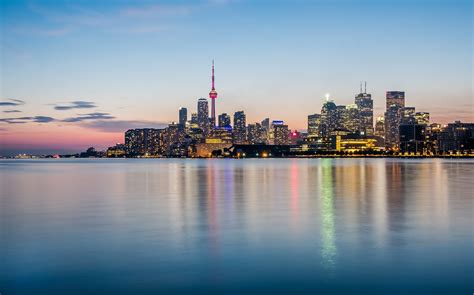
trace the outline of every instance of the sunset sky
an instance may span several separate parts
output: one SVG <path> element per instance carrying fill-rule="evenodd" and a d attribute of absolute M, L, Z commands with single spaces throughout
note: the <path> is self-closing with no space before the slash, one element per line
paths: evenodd
<path fill-rule="evenodd" d="M 0 2 L 1 37 L 0 120 L 0 156 L 23 152 L 36 153 L 77 152 L 91 146 L 101 149 L 123 141 L 123 133 L 126 129 L 141 127 L 162 127 L 172 121 L 178 121 L 178 107 L 187 107 L 189 114 L 196 111 L 197 99 L 209 95 L 212 58 L 216 65 L 217 113 L 245 110 L 248 124 L 266 118 L 284 120 L 293 129 L 306 130 L 307 114 L 319 113 L 326 93 L 338 104 L 352 104 L 361 81 L 367 81 L 367 90 L 374 98 L 375 116 L 383 114 L 386 90 L 406 91 L 406 104 L 431 113 L 432 122 L 473 121 L 473 6 L 470 0 L 440 0 L 354 1 L 344 0 L 276 1 L 224 0 L 200 1 L 22 1 L 5 0 Z"/>

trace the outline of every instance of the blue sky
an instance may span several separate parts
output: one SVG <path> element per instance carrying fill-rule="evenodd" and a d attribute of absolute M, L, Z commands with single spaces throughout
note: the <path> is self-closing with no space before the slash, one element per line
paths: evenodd
<path fill-rule="evenodd" d="M 3 118 L 45 116 L 55 119 L 46 123 L 30 120 L 23 124 L 0 123 L 1 139 L 13 147 L 18 136 L 28 136 L 31 130 L 60 138 L 64 132 L 115 133 L 118 142 L 121 128 L 177 121 L 177 108 L 185 106 L 193 113 L 198 97 L 207 97 L 210 86 L 210 65 L 213 58 L 216 63 L 216 87 L 219 94 L 217 113 L 245 110 L 249 122 L 259 121 L 265 117 L 284 120 L 294 129 L 306 129 L 306 115 L 319 112 L 326 92 L 339 104 L 351 104 L 361 81 L 368 81 L 368 92 L 372 92 L 377 116 L 383 113 L 385 90 L 406 90 L 407 104 L 432 113 L 433 120 L 445 123 L 457 119 L 473 121 L 472 69 L 473 9 L 471 1 L 419 1 L 350 1 L 346 0 L 296 1 L 248 1 L 244 0 L 186 1 L 15 1 L 3 0 L 1 4 L 1 100 L 17 99 L 26 102 L 16 109 L 22 113 L 2 113 Z M 116 125 L 87 120 L 67 124 L 62 120 L 93 112 L 107 114 Z M 68 104 L 74 101 L 94 102 L 94 108 L 57 110 L 54 106 Z"/>

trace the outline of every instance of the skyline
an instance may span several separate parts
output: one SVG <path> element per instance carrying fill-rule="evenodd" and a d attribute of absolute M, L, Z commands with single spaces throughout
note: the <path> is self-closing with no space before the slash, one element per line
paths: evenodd
<path fill-rule="evenodd" d="M 284 120 L 292 129 L 305 130 L 307 115 L 320 111 L 327 91 L 338 104 L 350 104 L 358 91 L 360 81 L 368 80 L 368 90 L 374 101 L 374 117 L 382 115 L 385 103 L 385 92 L 391 90 L 405 91 L 407 105 L 431 113 L 432 122 L 473 121 L 472 71 L 472 4 L 468 1 L 429 1 L 399 2 L 385 1 L 381 4 L 367 0 L 357 6 L 345 1 L 329 1 L 301 2 L 296 7 L 282 1 L 270 6 L 268 2 L 250 3 L 246 1 L 174 2 L 142 2 L 133 6 L 125 2 L 104 3 L 82 2 L 80 6 L 64 2 L 18 2 L 2 3 L 2 77 L 0 134 L 2 151 L 76 151 L 92 145 L 102 148 L 123 140 L 123 130 L 141 127 L 160 127 L 177 119 L 180 106 L 195 113 L 197 98 L 206 97 L 209 90 L 209 64 L 212 59 L 216 59 L 216 74 L 219 87 L 216 114 L 245 110 L 250 124 L 267 117 Z M 388 7 L 392 13 L 403 12 L 403 24 L 379 22 Z M 369 16 L 351 25 L 341 22 L 346 16 Z M 383 43 L 391 40 L 403 40 L 403 44 Z"/>

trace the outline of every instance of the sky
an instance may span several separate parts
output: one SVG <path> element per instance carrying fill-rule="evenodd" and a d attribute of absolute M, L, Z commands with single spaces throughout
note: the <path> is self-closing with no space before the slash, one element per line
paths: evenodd
<path fill-rule="evenodd" d="M 102 149 L 123 141 L 123 132 L 130 128 L 161 127 L 178 119 L 178 108 L 187 107 L 188 113 L 196 112 L 197 98 L 209 96 L 212 59 L 216 67 L 217 113 L 233 113 L 242 109 L 247 115 L 247 123 L 258 122 L 267 117 L 273 120 L 284 120 L 291 129 L 306 130 L 307 115 L 320 112 L 326 92 L 338 104 L 352 104 L 362 81 L 367 81 L 367 92 L 373 94 L 375 117 L 383 114 L 386 90 L 406 91 L 406 105 L 430 113 L 433 122 L 474 121 L 473 74 L 473 5 L 471 0 L 343 0 L 283 1 L 274 0 L 124 1 L 120 0 L 30 1 L 2 0 L 0 4 L 0 155 L 27 153 L 60 153 L 81 151 L 90 146 Z"/>

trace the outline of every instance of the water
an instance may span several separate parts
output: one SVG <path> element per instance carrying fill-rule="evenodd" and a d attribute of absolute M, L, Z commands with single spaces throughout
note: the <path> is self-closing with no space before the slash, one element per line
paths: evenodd
<path fill-rule="evenodd" d="M 474 290 L 474 224 L 473 219 L 474 161 L 430 159 L 414 160 L 386 159 L 261 159 L 247 160 L 139 159 L 74 159 L 70 160 L 0 160 L 1 199 L 0 216 L 1 233 L 0 294 L 353 294 L 472 294 Z"/>

